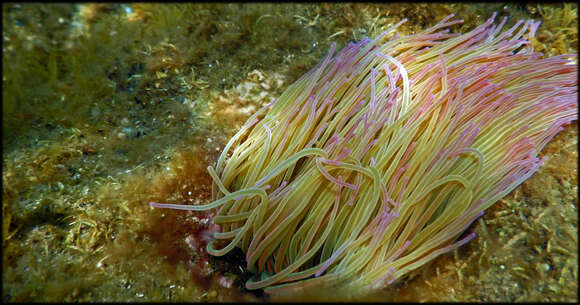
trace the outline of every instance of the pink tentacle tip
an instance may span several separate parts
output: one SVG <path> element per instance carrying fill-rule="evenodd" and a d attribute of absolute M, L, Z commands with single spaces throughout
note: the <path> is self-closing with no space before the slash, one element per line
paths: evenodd
<path fill-rule="evenodd" d="M 485 214 L 485 211 L 483 210 L 481 211 L 480 211 L 473 216 L 469 222 L 470 223 L 472 223 L 479 218 Z"/>
<path fill-rule="evenodd" d="M 263 107 L 266 108 L 273 108 L 271 107 L 275 104 L 276 100 L 276 99 L 272 101 L 271 102 L 264 105 Z"/>
<path fill-rule="evenodd" d="M 320 157 L 322 163 L 329 164 L 333 165 L 338 166 L 342 163 L 340 162 L 335 160 L 331 160 L 327 159 L 321 157 L 321 159 Z"/>
<path fill-rule="evenodd" d="M 172 204 L 164 203 L 151 202 L 148 204 L 152 207 L 159 208 L 169 208 L 168 206 Z"/>
<path fill-rule="evenodd" d="M 251 127 L 252 126 L 257 122 L 260 120 L 257 118 L 255 118 L 247 124 L 247 128 Z"/>
<path fill-rule="evenodd" d="M 351 150 L 349 148 L 345 147 L 343 149 L 337 158 L 337 160 L 341 160 L 345 158 L 350 154 Z"/>
<path fill-rule="evenodd" d="M 464 242 L 468 242 L 472 240 L 477 237 L 477 234 L 473 232 L 471 233 L 465 238 L 467 240 Z"/>

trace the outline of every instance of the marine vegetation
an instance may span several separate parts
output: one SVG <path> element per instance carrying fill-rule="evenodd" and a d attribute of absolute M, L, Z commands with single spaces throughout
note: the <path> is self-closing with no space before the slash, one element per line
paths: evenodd
<path fill-rule="evenodd" d="M 257 111 L 228 142 L 214 168 L 208 167 L 213 183 L 213 202 L 202 205 L 149 203 L 153 207 L 200 211 L 218 209 L 212 221 L 220 227 L 206 251 L 219 257 L 238 247 L 244 251 L 248 270 L 256 275 L 245 284 L 247 289 L 264 289 L 268 293 L 284 293 L 319 287 L 343 287 L 360 292 L 383 288 L 439 256 L 465 244 L 476 236 L 465 231 L 488 208 L 532 175 L 545 162 L 537 154 L 564 126 L 577 119 L 577 69 L 575 55 L 563 55 L 546 58 L 529 44 L 541 23 L 521 20 L 508 30 L 502 31 L 506 18 L 495 24 L 495 12 L 486 22 L 468 33 L 452 33 L 447 27 L 463 22 L 450 15 L 431 28 L 408 36 L 395 33 L 399 23 L 376 38 L 349 44 L 335 55 L 335 45 L 319 64 L 295 82 L 274 102 Z"/>

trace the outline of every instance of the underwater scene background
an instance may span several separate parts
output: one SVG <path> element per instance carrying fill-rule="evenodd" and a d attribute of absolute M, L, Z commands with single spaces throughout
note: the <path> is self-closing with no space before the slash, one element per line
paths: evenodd
<path fill-rule="evenodd" d="M 436 4 L 220 4 L 28 4 L 8 3 L 2 5 L 3 39 L 2 136 L 3 152 L 2 175 L 2 300 L 8 302 L 45 301 L 269 301 L 281 299 L 243 288 L 250 275 L 245 269 L 245 256 L 239 249 L 217 258 L 204 251 L 213 231 L 210 213 L 151 209 L 148 202 L 205 203 L 211 200 L 211 178 L 205 168 L 215 163 L 225 144 L 257 109 L 273 101 L 291 84 L 320 61 L 335 41 L 338 49 L 367 37 L 373 38 L 402 19 L 409 19 L 396 30 L 402 34 L 410 34 L 432 26 L 452 12 L 465 22 L 451 27 L 452 32 L 465 33 L 486 21 L 495 10 L 499 18 L 510 15 L 506 29 L 522 18 L 542 21 L 531 44 L 547 57 L 578 51 L 577 10 L 576 3 L 524 4 L 502 3 Z M 577 121 L 558 134 L 539 155 L 549 159 L 532 177 L 494 205 L 468 229 L 479 236 L 463 247 L 441 256 L 391 286 L 362 300 L 405 301 L 578 301 Z M 291 300 L 329 300 L 333 297 L 323 292 L 319 295 L 297 296 Z"/>

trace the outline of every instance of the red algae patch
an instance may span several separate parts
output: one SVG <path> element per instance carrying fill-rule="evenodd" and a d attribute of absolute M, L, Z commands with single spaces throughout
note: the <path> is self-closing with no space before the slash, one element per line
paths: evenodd
<path fill-rule="evenodd" d="M 121 213 L 132 219 L 117 229 L 117 234 L 112 242 L 105 244 L 107 256 L 104 260 L 108 268 L 117 266 L 142 276 L 146 276 L 151 285 L 159 288 L 145 293 L 152 300 L 190 301 L 194 300 L 237 301 L 254 299 L 253 295 L 243 292 L 240 287 L 233 284 L 237 279 L 222 262 L 212 260 L 204 249 L 216 229 L 212 222 L 212 214 L 207 212 L 181 213 L 170 211 L 163 213 L 151 213 L 148 206 L 141 205 L 142 200 L 153 200 L 170 197 L 177 202 L 189 202 L 193 203 L 205 201 L 211 193 L 211 183 L 204 167 L 215 154 L 202 144 L 191 150 L 185 150 L 175 154 L 171 161 L 164 162 L 159 171 L 148 179 L 136 178 L 128 179 L 120 190 L 123 196 L 119 198 L 129 210 Z M 107 202 L 113 198 L 102 199 Z"/>

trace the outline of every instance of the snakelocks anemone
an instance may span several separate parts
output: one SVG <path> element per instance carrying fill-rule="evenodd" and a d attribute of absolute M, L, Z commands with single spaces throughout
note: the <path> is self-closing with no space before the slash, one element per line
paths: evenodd
<path fill-rule="evenodd" d="M 238 246 L 244 251 L 248 270 L 256 275 L 245 284 L 248 289 L 264 289 L 270 293 L 325 287 L 343 287 L 361 291 L 384 287 L 437 257 L 470 241 L 476 234 L 462 234 L 489 207 L 532 175 L 544 161 L 537 157 L 538 153 L 564 126 L 577 119 L 577 67 L 574 54 L 546 58 L 533 50 L 530 41 L 540 23 L 522 20 L 509 29 L 502 32 L 506 17 L 497 26 L 494 13 L 484 24 L 465 34 L 452 33 L 444 28 L 463 22 L 449 16 L 423 32 L 407 36 L 391 35 L 401 23 L 376 38 L 349 44 L 334 56 L 335 45 L 321 62 L 295 82 L 274 102 L 255 112 L 226 145 L 215 167 L 208 170 L 214 181 L 213 202 L 203 205 L 188 205 L 149 203 L 155 207 L 199 211 L 217 209 L 213 221 L 222 228 L 207 247 L 209 254 L 220 256 Z"/>

